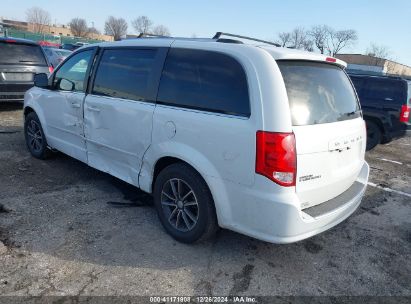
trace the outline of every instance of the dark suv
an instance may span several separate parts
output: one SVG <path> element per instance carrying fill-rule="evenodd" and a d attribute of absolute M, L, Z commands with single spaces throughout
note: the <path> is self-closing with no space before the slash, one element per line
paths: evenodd
<path fill-rule="evenodd" d="M 407 81 L 399 77 L 363 75 L 350 74 L 360 100 L 364 117 L 367 127 L 367 151 L 373 148 L 380 143 L 386 143 L 390 141 L 395 137 L 405 135 L 409 122 L 411 87 Z"/>
<path fill-rule="evenodd" d="M 33 76 L 37 73 L 51 73 L 51 69 L 41 46 L 32 41 L 23 39 L 7 38 L 0 38 L 0 102 L 5 101 L 23 101 L 25 92 L 33 86 Z"/>

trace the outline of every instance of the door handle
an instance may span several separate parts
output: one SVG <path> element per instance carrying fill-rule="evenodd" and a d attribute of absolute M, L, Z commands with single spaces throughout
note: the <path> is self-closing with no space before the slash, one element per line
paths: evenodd
<path fill-rule="evenodd" d="M 100 109 L 98 108 L 88 106 L 87 108 L 89 111 L 96 112 L 100 112 Z"/>
<path fill-rule="evenodd" d="M 72 102 L 71 105 L 73 108 L 79 108 L 82 106 L 78 103 Z"/>

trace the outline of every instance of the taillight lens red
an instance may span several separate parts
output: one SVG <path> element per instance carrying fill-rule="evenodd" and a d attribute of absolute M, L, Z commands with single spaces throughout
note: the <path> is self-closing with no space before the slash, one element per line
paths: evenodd
<path fill-rule="evenodd" d="M 410 107 L 406 105 L 402 105 L 401 109 L 400 118 L 400 122 L 407 122 L 409 121 L 410 113 Z"/>
<path fill-rule="evenodd" d="M 48 67 L 50 74 L 53 73 L 54 69 L 53 66 L 50 66 Z"/>
<path fill-rule="evenodd" d="M 336 58 L 331 57 L 327 57 L 326 60 L 327 62 L 331 62 L 335 63 L 337 61 Z"/>
<path fill-rule="evenodd" d="M 295 137 L 293 133 L 278 133 L 261 131 L 257 131 L 256 136 L 256 173 L 263 175 L 282 186 L 295 186 L 296 174 L 296 152 Z"/>

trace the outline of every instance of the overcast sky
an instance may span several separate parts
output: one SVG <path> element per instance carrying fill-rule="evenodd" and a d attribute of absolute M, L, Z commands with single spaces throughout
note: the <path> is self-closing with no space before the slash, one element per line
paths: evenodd
<path fill-rule="evenodd" d="M 256 37 L 263 39 L 275 39 L 278 32 L 290 31 L 298 25 L 307 28 L 317 24 L 326 24 L 337 29 L 356 29 L 360 40 L 352 47 L 344 50 L 340 53 L 364 53 L 371 42 L 389 47 L 392 58 L 411 67 L 411 0 L 346 0 L 342 1 L 316 0 L 216 0 L 174 0 L 170 1 L 162 0 L 79 0 L 57 1 L 35 0 L 1 0 L 0 17 L 24 20 L 26 10 L 33 6 L 38 6 L 48 11 L 51 15 L 53 23 L 69 23 L 70 19 L 76 17 L 85 18 L 91 27 L 92 23 L 103 32 L 105 19 L 110 15 L 126 19 L 129 23 L 129 33 L 135 33 L 130 22 L 139 15 L 146 15 L 157 24 L 162 24 L 168 27 L 174 36 L 183 36 L 212 37 L 215 32 L 224 31 Z"/>

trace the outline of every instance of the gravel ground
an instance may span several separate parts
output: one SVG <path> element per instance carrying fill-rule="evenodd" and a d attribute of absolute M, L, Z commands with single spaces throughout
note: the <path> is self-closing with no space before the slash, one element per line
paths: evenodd
<path fill-rule="evenodd" d="M 49 160 L 41 161 L 31 157 L 24 146 L 21 105 L 0 104 L 0 295 L 12 296 L 69 295 L 248 295 L 256 296 L 271 295 L 315 296 L 332 295 L 411 296 L 411 197 L 405 194 L 411 194 L 411 137 L 406 137 L 378 147 L 366 156 L 371 168 L 370 182 L 382 188 L 370 186 L 359 209 L 347 220 L 333 229 L 307 240 L 288 245 L 276 245 L 263 242 L 225 230 L 221 231 L 213 241 L 195 245 L 185 245 L 174 241 L 162 229 L 151 204 L 151 197 L 120 181 L 59 153 Z M 388 192 L 390 188 L 404 193 Z"/>

